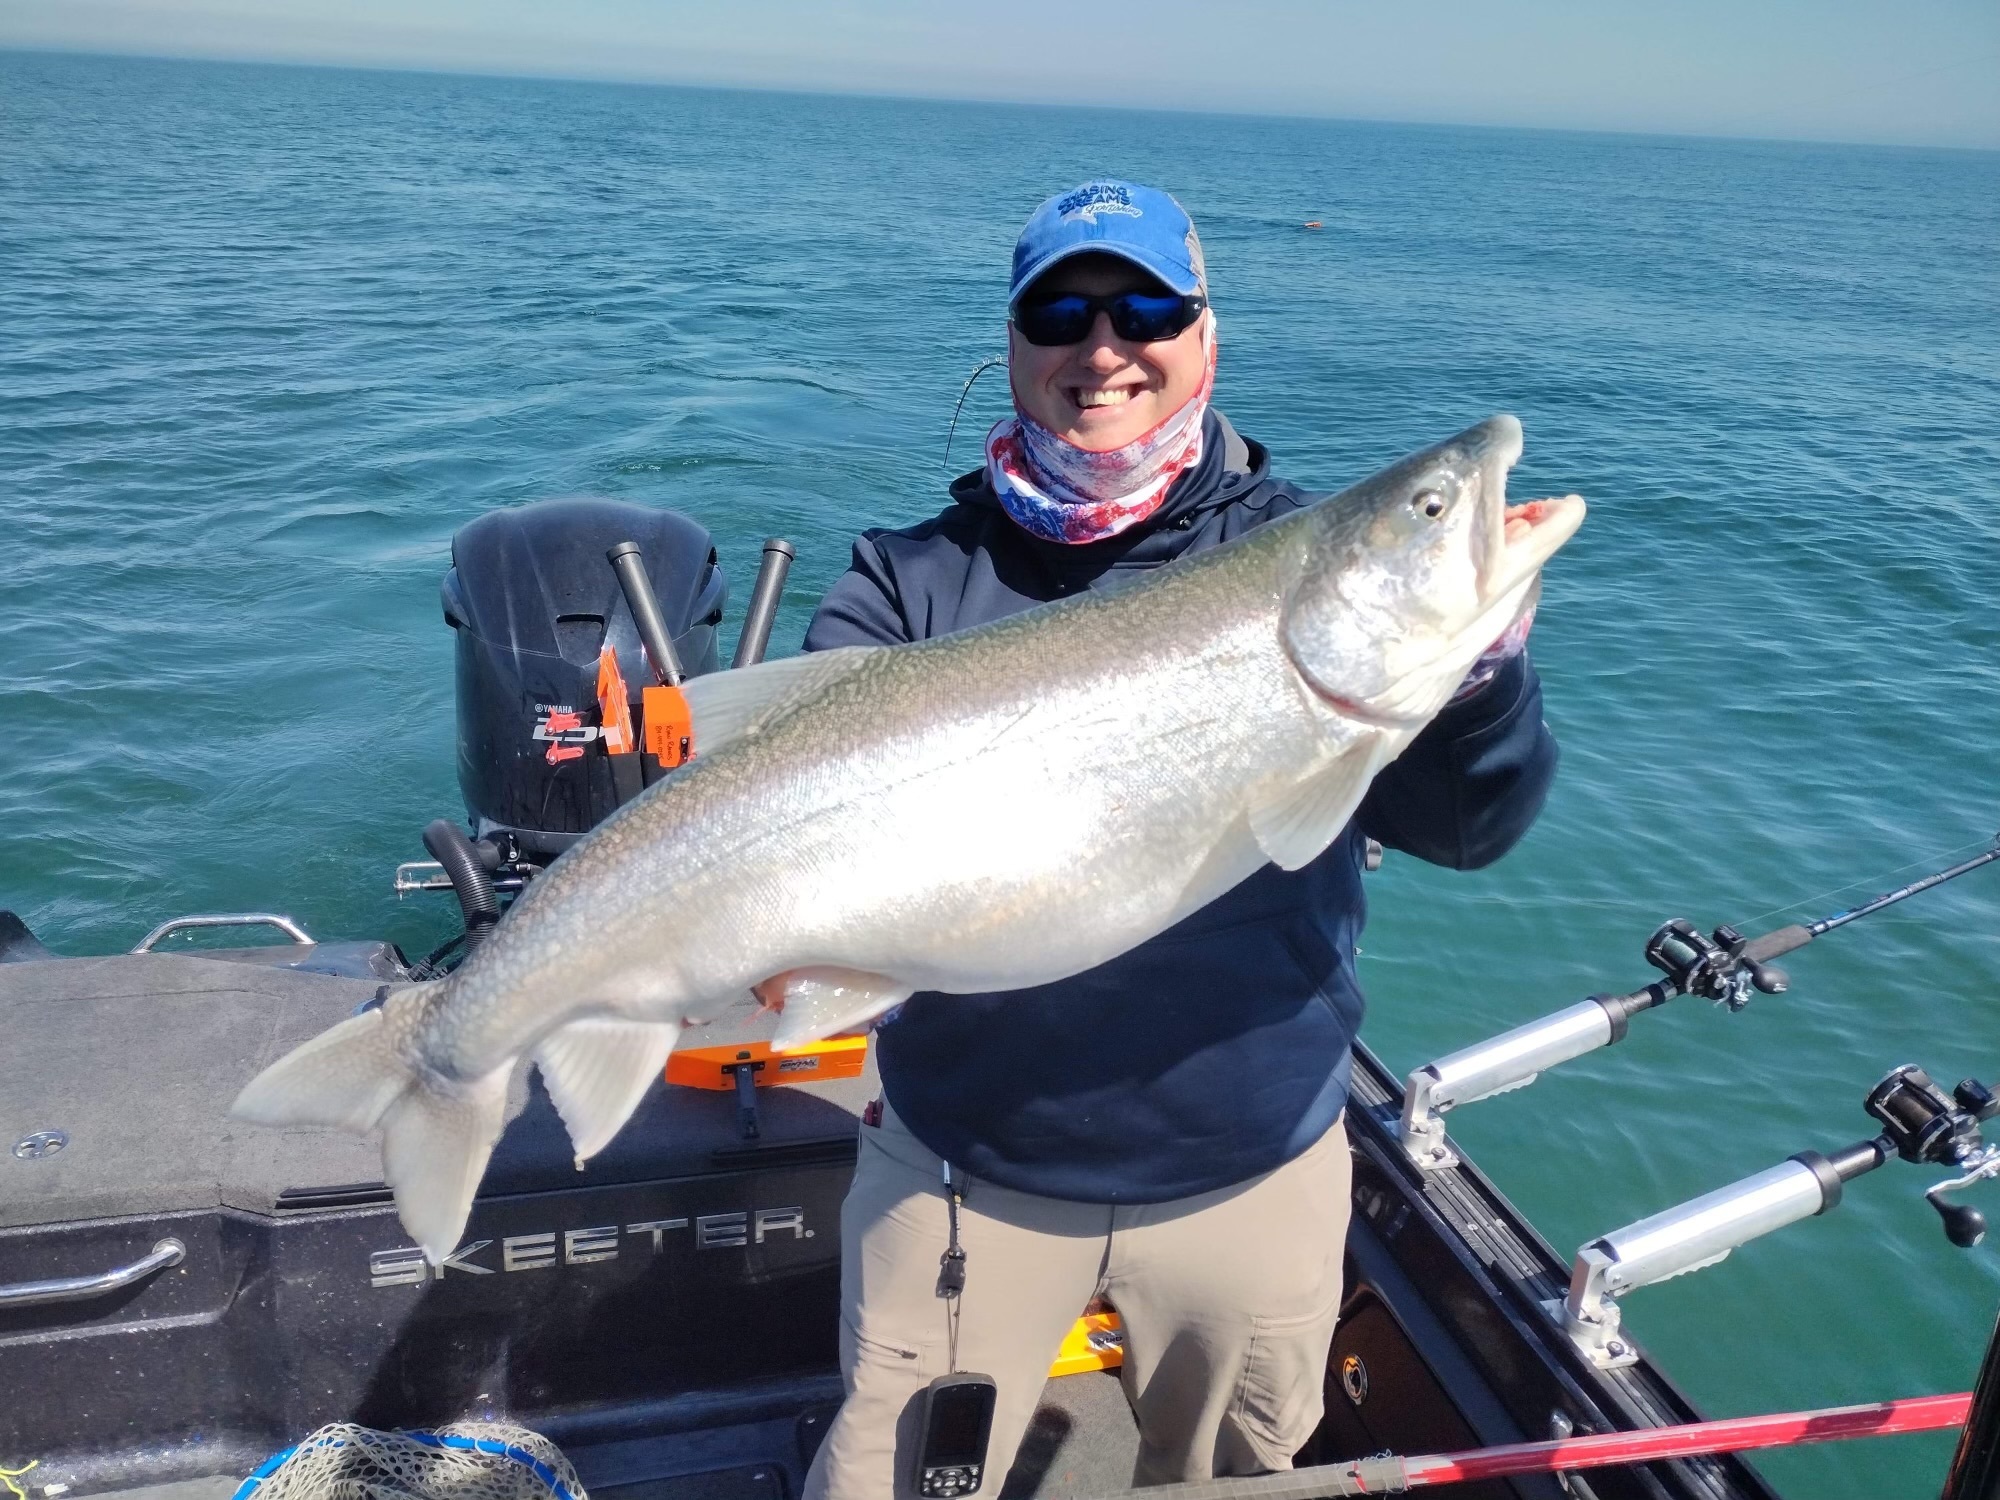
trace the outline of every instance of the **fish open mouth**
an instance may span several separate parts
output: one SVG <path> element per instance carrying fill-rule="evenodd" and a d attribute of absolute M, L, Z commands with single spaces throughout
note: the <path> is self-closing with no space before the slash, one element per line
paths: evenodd
<path fill-rule="evenodd" d="M 1507 474 L 1521 453 L 1521 436 L 1517 421 L 1496 419 L 1487 425 L 1491 436 L 1481 467 L 1481 502 L 1484 509 L 1474 533 L 1477 586 L 1482 612 L 1475 631 L 1479 638 L 1498 642 L 1538 600 L 1540 568 L 1578 531 L 1588 507 L 1576 494 L 1508 504 L 1505 491 Z"/>
<path fill-rule="evenodd" d="M 1578 531 L 1587 510 L 1583 498 L 1574 494 L 1509 504 L 1506 493 L 1508 474 L 1523 452 L 1523 434 L 1518 420 L 1505 414 L 1493 417 L 1458 439 L 1460 462 L 1469 461 L 1473 471 L 1466 480 L 1477 485 L 1477 506 L 1471 539 L 1479 613 L 1465 633 L 1483 643 L 1497 642 L 1537 600 L 1539 570 Z M 1379 708 L 1371 715 L 1379 722 L 1393 722 Z"/>
<path fill-rule="evenodd" d="M 1574 534 L 1584 518 L 1586 504 L 1577 494 L 1507 504 L 1506 477 L 1523 452 L 1520 424 L 1511 417 L 1496 417 L 1475 430 L 1484 512 L 1475 531 L 1478 594 L 1483 601 L 1496 602 L 1516 592 L 1524 581 L 1533 576 Z"/>
<path fill-rule="evenodd" d="M 1508 594 L 1524 579 L 1540 569 L 1575 533 L 1583 519 L 1587 508 L 1582 497 L 1572 494 L 1507 505 L 1501 495 L 1501 525 L 1497 528 L 1499 544 L 1480 574 L 1481 596 L 1490 599 Z"/>
<path fill-rule="evenodd" d="M 1393 691 L 1372 702 L 1333 692 L 1304 665 L 1299 668 L 1312 693 L 1344 717 L 1390 731 L 1428 723 L 1437 705 L 1416 702 L 1453 665 L 1462 674 L 1473 666 L 1479 653 L 1497 643 L 1536 605 L 1541 567 L 1578 531 L 1587 510 L 1582 497 L 1573 494 L 1509 504 L 1506 495 L 1507 475 L 1523 453 L 1520 422 L 1503 413 L 1385 473 L 1384 480 L 1428 489 L 1453 487 L 1471 507 L 1469 528 L 1460 534 L 1472 565 L 1471 598 L 1463 616 L 1452 621 L 1438 657 L 1427 661 L 1405 660 L 1400 663 L 1407 693 Z"/>

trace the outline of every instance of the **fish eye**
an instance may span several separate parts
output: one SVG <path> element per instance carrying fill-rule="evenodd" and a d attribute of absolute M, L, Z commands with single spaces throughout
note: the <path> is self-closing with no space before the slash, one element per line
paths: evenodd
<path fill-rule="evenodd" d="M 1444 497 L 1436 490 L 1427 489 L 1417 493 L 1410 502 L 1413 509 L 1428 519 L 1437 519 L 1443 515 L 1447 507 Z"/>

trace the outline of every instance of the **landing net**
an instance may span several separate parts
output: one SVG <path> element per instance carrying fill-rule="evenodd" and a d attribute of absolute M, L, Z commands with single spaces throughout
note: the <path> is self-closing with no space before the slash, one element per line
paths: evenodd
<path fill-rule="evenodd" d="M 233 1500 L 589 1500 L 571 1465 L 551 1441 L 526 1429 L 501 1423 L 465 1422 L 423 1432 L 386 1432 L 343 1423 L 322 1427 L 294 1447 L 271 1457 L 236 1490 Z"/>

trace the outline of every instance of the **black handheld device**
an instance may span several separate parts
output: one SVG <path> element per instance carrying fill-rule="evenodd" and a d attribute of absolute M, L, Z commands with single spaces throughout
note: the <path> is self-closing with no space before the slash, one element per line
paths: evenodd
<path fill-rule="evenodd" d="M 925 1497 L 952 1497 L 969 1495 L 981 1487 L 998 1387 L 990 1376 L 974 1373 L 954 1373 L 933 1379 L 925 1394 L 918 1448 L 916 1491 Z"/>

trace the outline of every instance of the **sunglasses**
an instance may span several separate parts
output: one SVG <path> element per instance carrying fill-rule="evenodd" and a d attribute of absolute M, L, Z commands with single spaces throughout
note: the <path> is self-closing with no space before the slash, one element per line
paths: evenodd
<path fill-rule="evenodd" d="M 1148 343 L 1174 338 L 1191 325 L 1206 307 L 1205 297 L 1128 291 L 1108 296 L 1093 296 L 1075 293 L 1022 302 L 1014 310 L 1010 320 L 1029 344 L 1044 347 L 1077 344 L 1088 336 L 1100 311 L 1108 315 L 1116 336 L 1129 342 Z"/>

